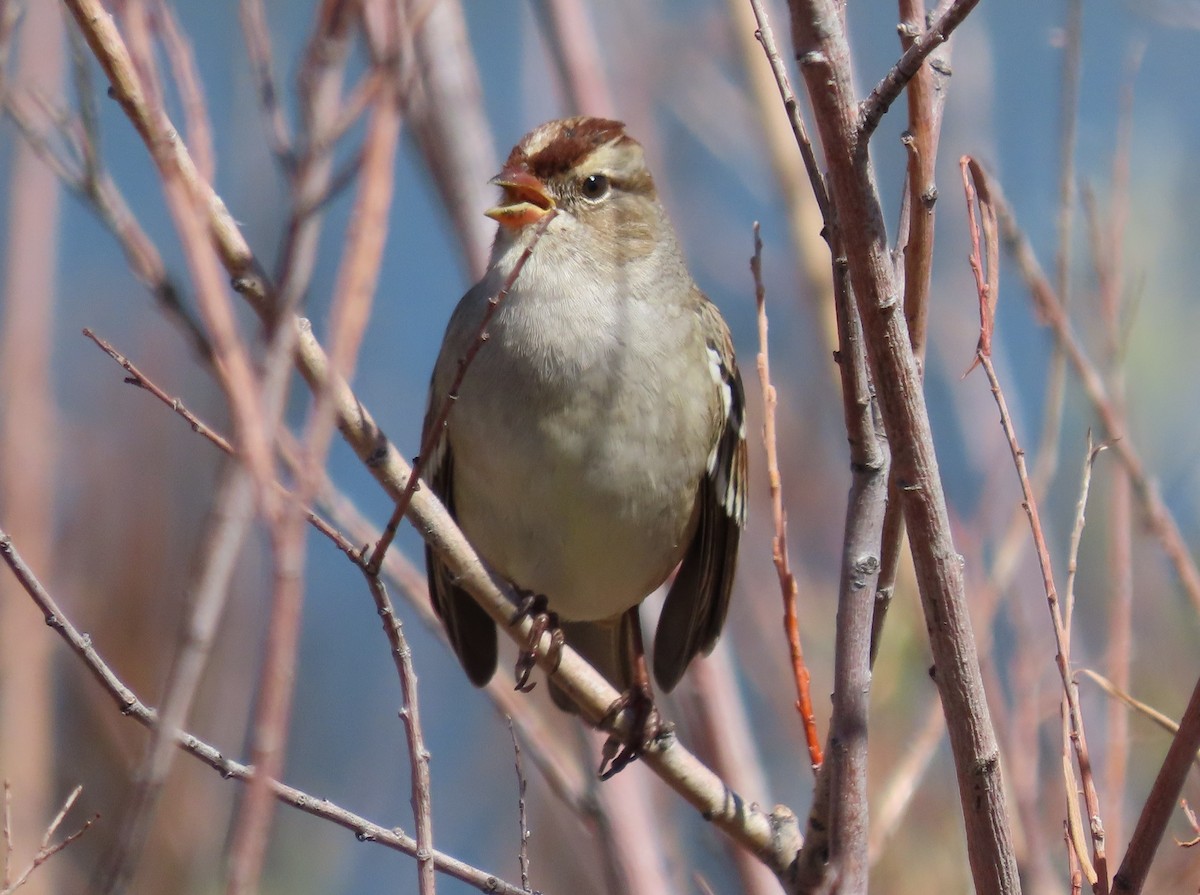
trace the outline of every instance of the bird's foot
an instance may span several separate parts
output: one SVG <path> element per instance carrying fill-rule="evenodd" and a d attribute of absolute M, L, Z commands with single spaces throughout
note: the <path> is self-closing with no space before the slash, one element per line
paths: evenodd
<path fill-rule="evenodd" d="M 522 590 L 520 604 L 510 620 L 510 625 L 514 625 L 527 617 L 532 619 L 532 626 L 523 648 L 519 651 L 514 670 L 517 691 L 530 692 L 536 684 L 529 680 L 536 663 L 538 647 L 543 636 L 548 630 L 551 634 L 551 642 L 548 655 L 555 671 L 560 663 L 565 641 L 557 615 L 549 610 L 547 597 Z"/>
<path fill-rule="evenodd" d="M 655 706 L 649 685 L 646 681 L 643 685 L 635 684 L 612 703 L 599 725 L 603 729 L 612 727 L 623 711 L 630 710 L 630 723 L 627 736 L 611 734 L 603 746 L 601 763 L 598 772 L 601 780 L 608 780 L 646 752 L 658 739 L 672 732 L 674 726 L 664 721 Z"/>

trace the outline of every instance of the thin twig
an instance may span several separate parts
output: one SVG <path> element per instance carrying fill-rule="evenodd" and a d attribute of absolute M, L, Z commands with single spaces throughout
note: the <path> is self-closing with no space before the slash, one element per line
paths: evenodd
<path fill-rule="evenodd" d="M 170 738 L 187 720 L 227 598 L 228 585 L 256 497 L 268 519 L 273 514 L 275 494 L 270 486 L 275 480 L 269 405 L 240 330 L 221 264 L 210 237 L 205 185 L 209 184 L 190 155 L 177 150 L 183 141 L 176 137 L 169 140 L 150 140 L 147 145 L 160 176 L 169 210 L 179 236 L 203 320 L 214 345 L 214 369 L 230 408 L 240 456 L 246 467 L 228 467 L 207 530 L 204 553 L 196 574 L 188 628 L 175 657 L 163 703 L 163 722 L 147 746 L 136 790 L 125 813 L 117 846 L 112 850 L 98 889 L 104 893 L 119 891 L 127 884 L 147 839 L 163 785 L 175 757 Z M 130 53 L 109 17 L 101 13 L 105 23 L 82 20 L 88 0 L 70 5 L 94 50 L 106 24 L 110 40 L 124 52 L 128 68 L 116 96 L 127 109 L 136 108 L 146 127 L 160 130 L 168 126 L 149 37 L 139 14 L 130 16 Z M 116 69 L 109 72 L 117 88 Z"/>
<path fill-rule="evenodd" d="M 1091 678 L 1108 695 L 1118 704 L 1124 704 L 1172 735 L 1178 734 L 1179 724 L 1165 714 L 1146 703 L 1136 699 L 1125 691 L 1117 687 L 1115 683 L 1094 670 L 1083 668 L 1081 672 Z M 1196 766 L 1200 771 L 1200 752 L 1196 753 L 1195 760 Z"/>
<path fill-rule="evenodd" d="M 55 844 L 50 841 L 56 833 L 81 793 L 82 786 L 77 785 L 66 798 L 60 809 L 48 826 L 43 836 L 38 850 L 25 870 L 9 885 L 7 862 L 5 867 L 4 880 L 0 885 L 0 895 L 11 895 L 27 882 L 35 871 L 58 853 L 64 850 L 86 833 L 99 818 L 99 813 L 89 819 L 79 828 Z M 5 824 L 6 839 L 8 832 L 8 784 L 5 780 Z M 4 550 L 4 536 L 0 532 L 0 551 Z"/>
<path fill-rule="evenodd" d="M 1104 444 L 1097 445 L 1093 444 L 1090 430 L 1087 439 L 1087 450 L 1083 466 L 1081 483 L 1076 508 L 1076 514 L 1069 543 L 1064 605 L 1064 625 L 1069 637 L 1072 627 L 1075 598 L 1074 588 L 1078 567 L 1078 556 L 1085 524 L 1085 512 L 1089 494 L 1091 477 L 1096 459 L 1100 453 L 1107 449 L 1108 445 Z"/>
<path fill-rule="evenodd" d="M 900 296 L 888 251 L 882 207 L 871 161 L 860 132 L 861 117 L 849 43 L 837 4 L 831 0 L 791 0 L 793 44 L 806 85 L 829 171 L 830 198 L 840 222 L 848 279 L 862 322 L 864 341 L 884 426 L 892 448 L 916 576 L 951 745 L 973 879 L 978 895 L 1014 894 L 1020 888 L 995 731 L 988 708 L 967 601 L 963 568 L 952 532 L 918 366 L 898 304 Z"/>
<path fill-rule="evenodd" d="M 1059 155 L 1059 191 L 1056 218 L 1056 279 L 1064 307 L 1069 305 L 1072 230 L 1075 202 L 1075 150 L 1077 126 L 1082 34 L 1082 4 L 1077 0 L 1069 0 L 1062 71 L 1059 117 L 1060 126 Z M 1038 438 L 1039 450 L 1033 478 L 1039 484 L 1048 483 L 1058 470 L 1066 396 L 1066 358 L 1060 346 L 1056 344 L 1052 347 L 1046 379 L 1042 428 Z"/>
<path fill-rule="evenodd" d="M 490 225 L 479 213 L 489 195 L 486 183 L 498 168 L 490 126 L 483 109 L 483 94 L 476 60 L 467 31 L 462 0 L 426 0 L 422 8 L 411 14 L 414 61 L 422 73 L 421 88 L 408 109 L 413 131 L 444 206 L 453 223 L 469 278 L 474 282 L 486 271 L 491 234 Z"/>
<path fill-rule="evenodd" d="M 954 0 L 912 44 L 862 103 L 860 111 L 861 121 L 858 132 L 858 140 L 864 145 L 868 141 L 884 115 L 909 81 L 921 67 L 927 57 L 943 44 L 977 4 L 979 0 Z"/>
<path fill-rule="evenodd" d="M 79 657 L 93 677 L 114 700 L 122 714 L 131 717 L 144 727 L 153 730 L 159 723 L 158 711 L 147 706 L 121 680 L 100 656 L 90 638 L 78 630 L 41 584 L 19 554 L 6 531 L 0 529 L 0 556 L 44 615 L 48 626 L 55 630 L 73 652 Z M 383 827 L 328 801 L 272 779 L 269 783 L 273 795 L 280 801 L 313 816 L 329 821 L 350 831 L 361 841 L 377 843 L 413 857 L 417 855 L 417 841 L 397 828 Z M 252 768 L 224 756 L 218 749 L 189 733 L 180 729 L 173 738 L 174 745 L 213 768 L 224 778 L 248 782 L 252 774 Z M 490 873 L 473 867 L 435 850 L 431 857 L 438 871 L 467 883 L 482 891 L 516 895 L 526 895 L 522 889 Z"/>
<path fill-rule="evenodd" d="M 411 783 L 412 790 L 410 799 L 415 821 L 417 852 L 418 892 L 422 895 L 434 895 L 436 888 L 432 825 L 431 781 L 429 768 L 430 754 L 425 745 L 420 716 L 416 673 L 412 661 L 412 654 L 403 632 L 403 626 L 394 609 L 382 578 L 364 569 L 364 573 L 392 649 L 393 660 L 398 674 L 404 701 L 399 713 L 403 724 L 410 755 Z"/>
<path fill-rule="evenodd" d="M 1079 89 L 1081 80 L 1083 9 L 1082 0 L 1068 0 L 1059 118 L 1061 128 L 1060 137 L 1059 203 L 1056 219 L 1056 287 L 1064 306 L 1069 306 L 1069 290 L 1071 267 L 1071 249 L 1075 200 L 1075 170 L 1074 161 L 1078 120 Z"/>
<path fill-rule="evenodd" d="M 171 5 L 163 0 L 154 0 L 153 7 L 166 58 L 169 62 L 182 104 L 186 126 L 186 139 L 200 177 L 211 184 L 215 175 L 215 161 L 211 125 L 201 80 L 198 73 L 192 48 L 176 19 Z"/>
<path fill-rule="evenodd" d="M 526 738 L 526 747 L 537 761 L 538 766 L 554 791 L 583 819 L 590 823 L 601 823 L 590 800 L 568 781 L 559 761 L 541 747 L 546 737 L 530 733 Z M 224 451 L 233 450 L 228 442 L 187 410 L 178 399 L 172 397 L 154 384 L 146 375 L 109 345 L 92 334 L 92 338 L 124 368 L 135 385 L 144 388 L 169 406 L 201 434 Z M 432 614 L 422 577 L 416 576 L 407 589 L 413 590 L 413 603 L 431 629 L 444 638 L 444 628 Z M 365 567 L 363 552 L 314 514 L 313 525 L 335 543 L 349 559 L 361 568 Z M 511 680 L 506 684 L 498 675 L 489 686 L 488 691 L 502 715 L 516 711 Z M 359 541 L 365 539 L 364 521 L 344 507 L 335 514 Z M 781 855 L 786 854 L 787 831 L 795 826 L 795 820 L 786 809 L 781 809 L 777 823 Z M 414 574 L 393 568 L 400 558 L 390 550 L 383 566 L 402 582 L 414 578 Z M 702 780 L 694 771 L 688 771 L 687 776 L 697 786 Z M 520 723 L 527 728 L 531 719 L 523 717 Z M 386 619 L 392 610 L 381 610 L 381 616 Z M 385 632 L 391 628 L 385 624 Z"/>
<path fill-rule="evenodd" d="M 744 75 L 747 100 L 757 117 L 761 130 L 761 148 L 770 162 L 775 190 L 785 210 L 792 249 L 790 259 L 799 274 L 794 292 L 822 321 L 819 331 L 823 344 L 831 353 L 835 348 L 835 329 L 832 323 L 832 288 L 828 245 L 823 236 L 825 224 L 816 197 L 816 190 L 824 191 L 811 145 L 807 147 L 811 169 L 803 156 L 797 157 L 797 148 L 808 138 L 784 62 L 780 59 L 773 32 L 763 0 L 725 0 L 729 21 L 728 29 L 734 42 Z"/>
<path fill-rule="evenodd" d="M 908 201 L 908 225 L 896 239 L 903 242 L 904 266 L 904 307 L 910 338 L 917 358 L 924 364 L 928 307 L 928 294 L 931 277 L 938 192 L 935 179 L 937 155 L 946 95 L 943 82 L 949 77 L 949 45 L 941 44 L 929 64 L 921 64 L 908 84 L 908 126 L 905 142 L 907 150 L 906 194 Z M 924 0 L 900 0 L 901 22 L 899 30 L 903 49 L 908 52 L 924 36 L 926 21 Z"/>
<path fill-rule="evenodd" d="M 1194 755 L 1200 747 L 1200 680 L 1197 680 L 1188 705 L 1181 718 L 1179 727 L 1144 804 L 1124 859 L 1113 880 L 1112 895 L 1134 895 L 1141 892 L 1157 849 L 1162 839 L 1168 821 L 1175 808 Z"/>
<path fill-rule="evenodd" d="M 86 58 L 77 65 L 76 89 L 81 112 L 77 123 L 69 121 L 52 129 L 40 126 L 37 117 L 52 123 L 67 118 L 65 111 L 51 109 L 35 95 L 13 90 L 6 92 L 4 107 L 26 141 L 46 164 L 54 170 L 64 185 L 77 195 L 117 240 L 135 277 L 145 285 L 171 320 L 181 326 L 189 341 L 202 359 L 211 360 L 212 348 L 202 326 L 181 299 L 178 288 L 169 277 L 157 248 L 142 228 L 106 169 L 101 162 L 94 113 L 89 111 L 94 104 Z M 57 147 L 50 136 L 55 132 L 66 148 Z M 75 28 L 67 33 L 76 34 Z"/>
<path fill-rule="evenodd" d="M 776 569 L 783 601 L 785 633 L 791 658 L 792 674 L 797 693 L 795 707 L 800 716 L 808 748 L 811 768 L 815 774 L 823 761 L 819 735 L 816 727 L 810 691 L 810 677 L 804 658 L 800 637 L 797 608 L 797 584 L 790 567 L 787 544 L 787 519 L 782 500 L 782 481 L 779 467 L 775 415 L 777 395 L 770 378 L 768 328 L 761 264 L 762 245 L 759 224 L 754 222 L 754 253 L 750 265 L 755 287 L 758 326 L 759 350 L 757 365 L 764 406 L 763 438 L 774 531 L 772 542 L 772 558 Z"/>
<path fill-rule="evenodd" d="M 44 563 L 62 557 L 60 533 L 63 464 L 70 464 L 73 450 L 64 444 L 63 412 L 54 391 L 56 322 L 61 310 L 55 300 L 57 271 L 71 263 L 71 253 L 59 237 L 64 219 L 62 194 L 53 171 L 40 164 L 34 149 L 17 141 L 6 152 L 2 205 L 5 223 L 0 250 L 0 382 L 4 382 L 0 408 L 0 515 L 23 531 L 32 554 Z M 42 822 L 52 800 L 58 754 L 55 669 L 35 617 L 22 611 L 11 583 L 0 590 L 0 762 L 25 793 L 15 807 L 16 831 L 29 834 Z M 54 4 L 22 3 L 21 40 L 11 74 L 19 83 L 35 84 L 49 96 L 60 94 L 66 72 L 63 30 L 69 27 Z M 53 866 L 40 874 L 40 887 L 45 893 L 67 888 L 66 876 Z M 4 93 L 5 72 L 0 72 L 0 94 Z"/>
<path fill-rule="evenodd" d="M 98 0 L 65 0 L 113 86 L 113 93 L 147 145 L 162 141 L 169 144 L 205 202 L 209 230 L 240 293 L 265 321 L 272 321 L 271 290 L 233 218 L 209 185 L 195 182 L 194 167 L 182 142 L 169 140 L 163 119 L 151 119 L 123 42 Z M 793 813 L 782 807 L 770 813 L 730 796 L 730 787 L 670 737 L 661 747 L 646 754 L 644 763 L 712 823 L 754 852 L 779 875 L 792 863 L 800 842 L 799 828 Z M 528 620 L 510 627 L 512 590 L 491 576 L 445 509 L 425 489 L 412 494 L 409 518 L 459 582 L 515 641 L 525 642 L 531 626 Z M 411 481 L 411 468 L 388 441 L 364 404 L 343 380 L 335 384 L 339 428 L 352 450 L 393 500 L 399 500 Z M 556 683 L 580 706 L 582 715 L 594 724 L 606 717 L 617 692 L 568 647 L 556 672 Z M 291 317 L 282 323 L 296 332 L 296 365 L 312 389 L 332 379 L 327 356 L 305 320 Z M 611 725 L 618 733 L 628 731 L 629 713 L 622 713 Z M 974 762 L 972 768 L 987 767 L 985 788 L 990 788 L 991 764 Z M 437 3 L 429 19 L 447 4 Z M 547 666 L 544 654 L 538 660 Z"/>
<path fill-rule="evenodd" d="M 585 822 L 595 822 L 592 804 L 568 778 L 561 761 L 547 752 L 546 746 L 552 745 L 548 736 L 530 727 L 531 720 L 525 712 L 518 722 L 526 732 L 527 749 L 555 794 Z M 193 430 L 231 457 L 235 452 L 230 442 L 187 408 L 181 400 L 170 395 L 109 343 L 86 328 L 83 333 L 123 368 L 128 373 L 125 381 L 150 393 L 188 423 Z M 424 575 L 411 567 L 406 558 L 392 550 L 386 557 L 382 570 L 408 594 L 409 602 L 420 615 L 428 630 L 444 640 L 446 630 L 433 613 L 425 586 Z M 332 524 L 310 508 L 305 508 L 306 517 L 312 527 L 325 536 L 357 567 L 365 573 L 367 562 L 366 551 L 352 542 Z M 378 539 L 365 520 L 343 495 L 331 500 L 323 499 L 340 523 L 360 542 Z M 512 681 L 497 675 L 487 689 L 501 714 L 508 718 L 517 708 Z M 384 621 L 384 629 L 392 641 L 391 650 L 394 656 L 400 651 L 399 643 L 390 637 L 392 630 L 386 619 L 396 616 L 389 601 L 383 604 L 377 602 L 377 609 Z M 278 481 L 275 486 L 290 500 L 295 500 Z M 322 492 L 329 488 L 328 482 L 324 482 Z"/>
<path fill-rule="evenodd" d="M 1151 478 L 1101 375 L 1084 350 L 1054 289 L 1045 275 L 1028 240 L 996 185 L 992 183 L 991 188 L 1004 241 L 1032 298 L 1042 321 L 1049 326 L 1056 340 L 1063 348 L 1083 387 L 1104 430 L 1104 437 L 1127 470 L 1150 529 L 1160 543 L 1192 605 L 1200 612 L 1200 572 L 1171 512 L 1164 502 L 1155 483 Z"/>
<path fill-rule="evenodd" d="M 1031 485 L 1023 451 L 1020 447 L 999 380 L 990 356 L 990 345 L 998 286 L 995 251 L 998 240 L 998 228 L 992 196 L 986 176 L 974 160 L 964 156 L 960 163 L 964 192 L 967 199 L 971 244 L 970 265 L 976 281 L 981 315 L 981 331 L 975 360 L 984 369 L 999 411 L 1001 424 L 1015 463 L 1039 563 L 1057 649 L 1055 658 L 1068 708 L 1069 736 L 1073 744 L 1083 786 L 1093 849 L 1092 861 L 1099 884 L 1096 895 L 1106 895 L 1109 889 L 1103 830 L 1098 797 L 1094 785 L 1082 714 L 1070 667 L 1069 637 L 1054 580 L 1051 560 L 1041 524 L 1036 496 Z M 984 220 L 984 232 L 988 245 L 988 266 L 985 271 L 980 244 L 980 231 L 976 216 L 976 195 Z"/>
<path fill-rule="evenodd" d="M 1083 874 L 1079 861 L 1080 850 L 1074 846 L 1069 821 L 1064 821 L 1064 841 L 1066 848 L 1071 895 L 1081 895 Z"/>
<path fill-rule="evenodd" d="M 186 421 L 193 431 L 207 440 L 228 456 L 235 457 L 235 449 L 229 441 L 195 414 L 178 398 L 172 396 L 159 386 L 112 345 L 88 328 L 83 328 L 83 335 L 92 341 L 127 372 L 126 382 L 150 393 Z M 360 566 L 364 564 L 360 549 L 343 535 L 331 524 L 310 508 L 304 507 L 306 519 L 314 528 L 328 539 L 353 562 Z M 281 482 L 276 481 L 274 486 L 280 495 L 292 501 L 296 499 Z"/>
<path fill-rule="evenodd" d="M 1198 835 L 1187 841 L 1182 841 L 1176 838 L 1176 843 L 1183 848 L 1191 848 L 1200 845 L 1200 821 L 1195 812 L 1189 805 L 1186 799 L 1180 799 L 1180 806 L 1193 829 Z"/>
<path fill-rule="evenodd" d="M 282 106 L 278 84 L 275 78 L 270 33 L 262 0 L 240 0 L 239 13 L 249 64 L 257 83 L 259 104 L 263 116 L 268 144 L 284 168 L 289 171 L 294 169 L 293 142 L 289 126 Z"/>
<path fill-rule="evenodd" d="M 775 41 L 773 30 L 768 19 L 763 0 L 749 0 L 758 25 L 756 36 L 762 46 L 776 81 L 798 147 L 823 220 L 828 227 L 830 211 L 829 199 L 820 167 L 785 66 Z"/>
<path fill-rule="evenodd" d="M 522 766 L 520 746 L 512 720 L 510 715 L 507 719 L 514 752 L 514 763 L 518 784 L 518 812 L 520 841 L 518 857 L 519 861 L 522 888 L 526 891 L 531 891 L 530 886 L 528 844 L 530 837 L 527 821 L 525 796 L 527 785 Z"/>
<path fill-rule="evenodd" d="M 388 228 L 386 219 L 394 184 L 394 158 L 399 139 L 401 114 L 390 77 L 377 95 L 364 142 L 362 173 L 335 287 L 331 319 L 331 364 L 337 379 L 352 380 L 362 336 L 370 314 Z M 262 780 L 281 777 L 285 754 L 300 633 L 305 545 L 303 516 L 290 506 L 289 512 L 271 522 L 271 535 L 275 556 L 275 582 L 262 680 L 257 701 L 252 763 Z M 246 895 L 258 889 L 274 805 L 265 783 L 253 781 L 242 803 L 234 830 L 228 895 Z M 335 409 L 330 387 L 316 390 L 304 438 L 297 488 L 299 504 L 307 504 L 315 495 L 335 424 Z M 431 841 L 428 809 L 417 829 L 421 849 L 428 852 Z M 419 861 L 422 895 L 427 895 L 433 884 L 433 871 L 427 862 Z M 420 776 L 416 767 L 425 761 L 419 749 L 411 754 L 415 776 Z M 376 574 L 371 587 L 383 587 Z M 290 361 L 290 339 L 285 357 Z"/>
<path fill-rule="evenodd" d="M 495 313 L 508 295 L 540 239 L 556 212 L 552 209 L 541 218 L 530 239 L 496 294 L 489 299 L 475 336 L 463 357 L 459 359 L 455 375 L 433 421 L 427 431 L 418 456 L 413 460 L 412 473 L 374 550 L 368 566 L 377 572 L 417 489 L 427 460 L 434 452 L 444 433 L 451 410 L 456 401 L 467 370 L 487 339 L 487 330 Z"/>
<path fill-rule="evenodd" d="M 10 883 L 10 875 L 13 852 L 11 801 L 11 788 L 9 780 L 5 778 L 3 782 L 3 816 L 0 825 L 0 833 L 3 839 L 3 859 L 0 868 L 0 887 L 8 890 Z"/>
<path fill-rule="evenodd" d="M 325 133 L 339 113 L 345 69 L 351 43 L 351 25 L 355 17 L 348 8 L 358 6 L 334 0 L 323 0 L 318 9 L 298 77 L 298 89 L 304 130 L 301 153 L 290 143 L 276 149 L 284 169 L 291 174 L 291 208 L 286 224 L 275 277 L 278 287 L 278 320 L 297 312 L 311 283 L 323 222 L 319 213 L 324 199 L 339 191 L 330 187 L 333 168 L 332 146 L 320 145 L 318 134 Z M 248 36 L 248 44 L 256 39 Z"/>
<path fill-rule="evenodd" d="M 902 140 L 907 151 L 907 167 L 900 228 L 897 234 L 896 252 L 902 255 L 897 266 L 897 276 L 903 275 L 904 310 L 909 336 L 921 375 L 925 368 L 929 287 L 931 282 L 937 199 L 936 162 L 950 68 L 949 44 L 942 44 L 914 74 L 908 86 L 908 129 Z M 899 487 L 894 468 L 889 475 L 888 490 L 881 541 L 881 563 L 872 628 L 871 661 L 873 668 L 881 644 L 883 628 L 893 598 L 903 550 L 904 526 Z M 901 18 L 899 31 L 902 48 L 907 52 L 926 30 L 925 0 L 900 0 Z"/>
<path fill-rule="evenodd" d="M 209 229 L 222 260 L 242 295 L 262 312 L 271 291 L 247 243 L 233 218 L 208 181 L 199 176 L 195 163 L 183 142 L 173 137 L 174 129 L 166 116 L 153 113 L 130 55 L 112 17 L 99 0 L 63 0 L 109 79 L 113 95 L 134 125 L 146 146 L 156 153 L 157 159 L 174 167 L 189 190 L 206 210 Z"/>
<path fill-rule="evenodd" d="M 1086 456 L 1084 462 L 1075 519 L 1068 547 L 1068 567 L 1063 604 L 1063 627 L 1067 638 L 1065 649 L 1069 664 L 1071 634 L 1073 622 L 1075 599 L 1074 588 L 1078 563 L 1078 555 L 1083 533 L 1092 472 L 1097 457 L 1107 445 L 1093 445 L 1089 430 Z M 1095 891 L 1103 891 L 1103 886 L 1097 887 L 1099 875 L 1106 869 L 1088 860 L 1078 813 L 1077 796 L 1078 788 L 1069 758 L 1073 736 L 1070 722 L 1071 702 L 1064 694 L 1062 706 L 1062 757 L 1067 784 L 1065 793 L 1068 810 L 1068 819 L 1072 840 L 1078 847 L 1078 867 Z M 1080 768 L 1086 800 L 1095 792 L 1094 773 L 1090 763 L 1084 763 L 1081 755 Z M 1079 702 L 1077 680 L 1072 675 L 1070 687 L 1076 706 Z M 1103 832 L 1096 816 L 1090 825 L 1094 837 L 1098 828 Z"/>

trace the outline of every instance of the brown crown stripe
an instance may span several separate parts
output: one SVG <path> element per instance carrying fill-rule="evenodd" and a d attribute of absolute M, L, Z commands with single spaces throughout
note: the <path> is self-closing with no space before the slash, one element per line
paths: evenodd
<path fill-rule="evenodd" d="M 549 144 L 530 157 L 527 151 L 527 142 L 537 131 L 532 133 L 512 150 L 505 165 L 506 169 L 523 168 L 540 179 L 548 179 L 567 172 L 598 148 L 613 141 L 633 141 L 625 133 L 623 122 L 605 119 L 584 117 L 565 121 L 562 132 Z"/>

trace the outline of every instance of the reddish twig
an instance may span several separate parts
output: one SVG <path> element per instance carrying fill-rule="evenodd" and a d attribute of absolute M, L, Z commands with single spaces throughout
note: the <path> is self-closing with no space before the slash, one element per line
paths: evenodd
<path fill-rule="evenodd" d="M 369 573 L 364 553 L 317 513 L 306 507 L 304 511 L 308 523 L 324 535 L 353 563 L 364 573 L 388 638 L 404 695 L 405 707 L 401 710 L 413 758 L 413 797 L 419 853 L 429 853 L 432 843 L 430 817 L 428 754 L 424 747 L 418 712 L 408 707 L 416 705 L 416 676 L 411 664 L 411 652 L 404 637 L 400 622 L 381 578 Z M 233 446 L 188 409 L 180 400 L 169 395 L 110 344 L 86 328 L 83 333 L 123 368 L 127 374 L 126 381 L 152 394 L 186 421 L 193 430 L 228 455 L 233 456 Z M 422 591 L 413 601 L 414 605 L 430 613 L 427 623 L 431 629 L 440 633 L 444 630 L 431 613 L 422 576 L 419 582 Z M 546 757 L 539 754 L 538 764 L 552 781 L 560 777 L 548 765 Z M 568 803 L 578 809 L 578 800 L 567 797 L 570 788 L 560 784 L 558 790 Z M 294 502 L 299 499 L 277 481 L 276 488 Z M 506 696 L 510 694 L 513 686 L 509 684 L 493 689 Z M 423 879 L 431 871 L 427 862 L 422 862 Z M 403 581 L 407 578 L 392 568 L 393 575 Z M 396 557 L 389 553 L 387 566 Z M 420 844 L 425 839 L 429 840 L 428 847 Z"/>
<path fill-rule="evenodd" d="M 498 168 L 490 126 L 483 108 L 483 91 L 468 35 L 462 1 L 425 0 L 425 8 L 413 14 L 413 49 L 416 64 L 422 74 L 422 89 L 408 109 L 414 135 L 458 238 L 468 274 L 474 281 L 485 273 L 491 236 L 490 224 L 478 213 L 488 198 L 487 182 Z"/>
<path fill-rule="evenodd" d="M 211 359 L 212 349 L 202 326 L 181 299 L 178 288 L 170 278 L 155 244 L 144 231 L 101 161 L 89 63 L 81 54 L 74 66 L 80 114 L 74 121 L 65 110 L 52 108 L 40 96 L 12 88 L 4 91 L 4 107 L 28 144 L 57 175 L 64 186 L 79 196 L 119 243 L 132 274 L 149 289 L 162 310 L 180 326 L 201 358 Z M 68 34 L 79 34 L 74 28 Z"/>
<path fill-rule="evenodd" d="M 147 748 L 137 786 L 124 817 L 117 846 L 111 850 L 99 890 L 106 893 L 124 888 L 145 843 L 164 782 L 175 755 L 170 736 L 186 723 L 226 601 L 228 584 L 252 514 L 255 495 L 268 518 L 275 510 L 271 417 L 246 342 L 241 335 L 221 264 L 210 236 L 208 209 L 213 190 L 188 153 L 177 148 L 183 143 L 177 135 L 170 139 L 152 139 L 147 141 L 197 294 L 197 301 L 213 346 L 215 371 L 231 410 L 239 453 L 245 467 L 228 468 L 208 526 L 203 555 L 195 580 L 188 629 L 175 658 L 164 697 L 162 722 Z M 117 99 L 146 126 L 146 135 L 170 130 L 159 87 L 152 46 L 142 17 L 135 8 L 131 9 L 129 50 L 109 17 L 101 11 L 89 18 L 91 0 L 69 4 L 94 51 L 105 50 L 123 63 L 109 69 Z"/>
<path fill-rule="evenodd" d="M 783 601 L 785 631 L 797 695 L 795 708 L 799 712 L 807 743 L 811 767 L 815 774 L 823 762 L 820 740 L 816 727 L 810 692 L 810 677 L 804 658 L 800 637 L 797 610 L 797 584 L 790 567 L 787 544 L 787 519 L 782 500 L 782 482 L 779 468 L 775 416 L 777 396 L 770 377 L 768 327 L 761 267 L 762 244 L 757 221 L 754 225 L 754 253 L 750 265 L 754 280 L 758 323 L 759 353 L 757 357 L 757 368 L 762 391 L 764 412 L 763 439 L 774 532 L 772 543 L 772 558 L 776 569 Z"/>
<path fill-rule="evenodd" d="M 906 185 L 909 213 L 909 224 L 898 238 L 903 240 L 904 268 L 904 307 L 910 338 L 916 355 L 923 365 L 925 353 L 928 294 L 931 277 L 935 226 L 935 209 L 938 193 L 935 179 L 937 154 L 946 92 L 943 87 L 949 69 L 948 46 L 936 47 L 937 57 L 928 64 L 922 64 L 913 75 L 907 86 L 908 126 L 905 143 L 908 149 Z M 899 29 L 903 51 L 908 52 L 927 34 L 924 0 L 900 0 L 902 25 Z"/>
<path fill-rule="evenodd" d="M 172 166 L 205 212 L 208 227 L 214 243 L 229 274 L 236 280 L 239 292 L 261 312 L 265 310 L 270 290 L 245 239 L 233 218 L 208 181 L 200 177 L 196 165 L 184 143 L 175 136 L 175 130 L 165 114 L 156 114 L 147 96 L 133 62 L 113 19 L 99 0 L 64 0 L 97 60 L 103 68 L 111 84 L 111 95 L 121 106 L 145 144 L 155 155 L 157 161 Z"/>
<path fill-rule="evenodd" d="M 1177 838 L 1175 840 L 1177 845 L 1184 848 L 1191 848 L 1200 845 L 1200 821 L 1194 811 L 1189 805 L 1186 799 L 1180 799 L 1180 806 L 1192 828 L 1198 835 L 1189 840 L 1184 841 Z"/>
<path fill-rule="evenodd" d="M 63 197 L 54 172 L 42 165 L 35 148 L 18 141 L 7 150 L 0 201 L 5 226 L 0 245 L 0 381 L 5 383 L 0 405 L 0 511 L 6 523 L 23 532 L 33 556 L 45 563 L 62 557 L 61 529 L 64 464 L 72 464 L 73 450 L 63 442 L 67 432 L 60 418 L 65 412 L 55 395 L 55 324 L 59 313 L 57 273 L 72 262 L 72 251 L 61 241 Z M 24 796 L 16 806 L 17 829 L 31 832 L 41 824 L 52 803 L 59 747 L 56 739 L 57 707 L 54 665 L 36 618 L 23 611 L 15 589 L 9 581 L 0 587 L 0 764 L 23 788 Z M 0 73 L 0 98 L 6 93 L 6 76 L 56 96 L 61 91 L 65 73 L 65 24 L 55 4 L 14 4 L 0 11 L 1 28 L 7 31 L 10 13 L 21 15 L 21 39 L 13 65 Z M 44 893 L 70 888 L 57 866 L 43 870 L 38 881 Z"/>
<path fill-rule="evenodd" d="M 7 889 L 10 884 L 10 876 L 12 860 L 14 851 L 12 831 L 11 792 L 10 781 L 6 777 L 3 781 L 3 815 L 0 821 L 0 836 L 3 840 L 3 855 L 0 861 L 0 887 Z"/>

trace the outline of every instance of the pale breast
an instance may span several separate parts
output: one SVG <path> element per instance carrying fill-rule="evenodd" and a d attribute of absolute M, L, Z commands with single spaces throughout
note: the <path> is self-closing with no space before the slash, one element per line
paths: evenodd
<path fill-rule="evenodd" d="M 454 458 L 454 500 L 461 526 L 491 566 L 520 587 L 545 595 L 555 611 L 568 620 L 612 618 L 640 601 L 666 578 L 681 558 L 694 528 L 694 503 L 709 448 L 705 434 L 712 426 L 714 394 L 704 389 L 680 388 L 670 370 L 687 356 L 703 365 L 705 348 L 690 310 L 662 308 L 632 301 L 606 308 L 594 303 L 585 315 L 562 305 L 547 309 L 515 303 L 498 315 L 488 341 L 469 370 L 451 417 L 448 435 Z"/>

